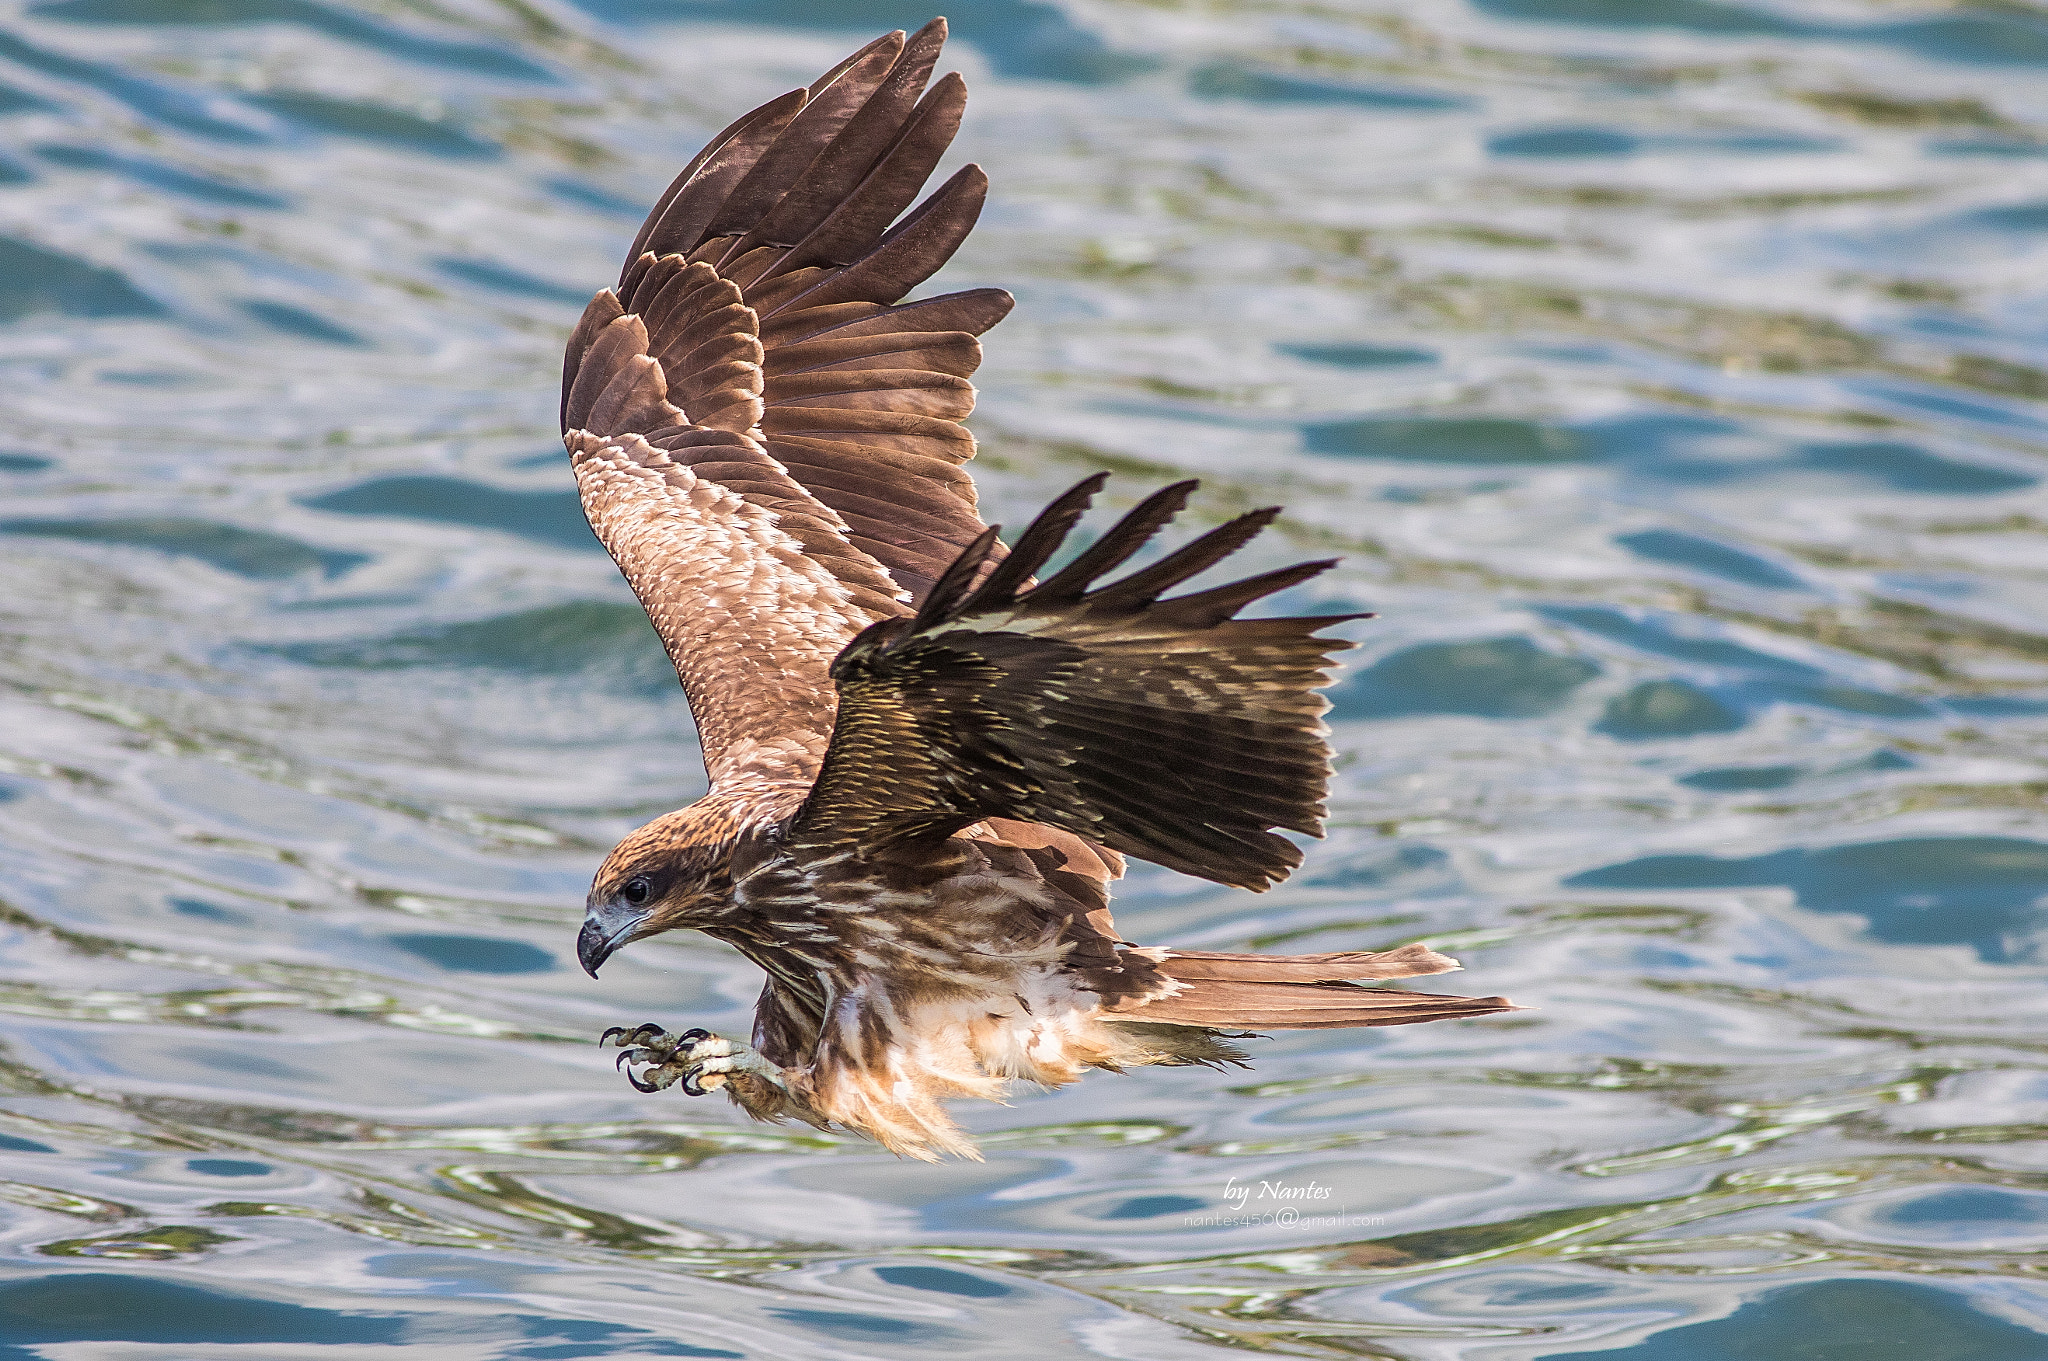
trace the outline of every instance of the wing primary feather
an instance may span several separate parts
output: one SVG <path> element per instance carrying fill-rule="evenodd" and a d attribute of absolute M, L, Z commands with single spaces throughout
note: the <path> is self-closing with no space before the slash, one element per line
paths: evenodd
<path fill-rule="evenodd" d="M 843 60 L 837 65 L 822 75 L 808 87 L 808 95 L 814 100 L 832 86 L 849 70 L 877 50 L 885 46 L 891 46 L 900 51 L 905 35 L 904 30 L 896 29 L 879 36 Z"/>
<path fill-rule="evenodd" d="M 760 107 L 721 147 L 716 156 L 706 159 L 659 212 L 659 218 L 637 246 L 637 251 L 658 256 L 671 253 L 690 254 L 703 242 L 706 229 L 716 218 L 733 189 L 747 176 L 793 119 L 807 99 L 807 91 L 798 88 Z"/>
<path fill-rule="evenodd" d="M 943 44 L 946 31 L 943 19 L 934 21 L 904 43 L 892 57 L 892 65 L 869 84 L 857 108 L 852 109 L 828 141 L 821 144 L 801 178 L 754 222 L 743 238 L 732 247 L 727 258 L 736 259 L 747 250 L 762 245 L 788 246 L 802 241 L 839 208 L 899 140 Z M 785 256 L 761 275 L 762 281 L 813 261 L 795 258 L 805 253 L 799 250 Z M 856 253 L 873 245 L 883 221 L 866 240 L 856 243 Z M 851 258 L 829 262 L 847 264 Z"/>
<path fill-rule="evenodd" d="M 763 281 L 807 267 L 846 265 L 878 241 L 887 227 L 915 198 L 956 135 L 965 106 L 965 82 L 955 73 L 949 73 L 920 101 L 894 141 L 851 190 L 842 196 L 818 222 L 805 224 L 801 240 L 787 255 L 762 275 Z"/>
<path fill-rule="evenodd" d="M 1183 627 L 1198 628 L 1209 627 L 1228 619 L 1251 602 L 1310 579 L 1338 565 L 1338 559 L 1325 559 L 1274 570 L 1237 582 L 1157 602 L 1161 620 Z M 1373 612 L 1361 611 L 1324 616 L 1319 623 L 1326 625 L 1376 617 Z"/>
<path fill-rule="evenodd" d="M 1207 533 L 1155 563 L 1090 594 L 1087 599 L 1099 609 L 1138 609 L 1153 603 L 1162 592 L 1216 564 L 1253 538 L 1279 515 L 1277 507 L 1248 512 Z"/>
<path fill-rule="evenodd" d="M 1166 486 L 1145 499 L 1098 541 L 1057 574 L 1031 593 L 1042 601 L 1065 603 L 1080 599 L 1091 582 L 1124 562 L 1137 552 L 1184 508 L 1199 482 L 1191 479 Z"/>
<path fill-rule="evenodd" d="M 820 91 L 811 92 L 801 108 L 728 195 L 704 234 L 709 238 L 731 235 L 737 238 L 724 257 L 732 260 L 754 244 L 753 229 L 791 192 L 802 186 L 815 162 L 886 79 L 901 53 L 901 31 L 870 45 L 870 50 Z"/>
<path fill-rule="evenodd" d="M 961 552 L 933 585 L 912 624 L 912 628 L 927 627 L 936 624 L 952 613 L 971 589 L 976 575 L 998 542 L 1000 526 L 990 526 L 966 549 Z"/>
<path fill-rule="evenodd" d="M 845 316 L 825 309 L 807 309 L 763 321 L 764 338 L 771 337 L 777 348 L 816 339 L 882 335 L 905 331 L 961 331 L 978 336 L 993 327 L 1015 307 L 1014 297 L 1002 289 L 982 288 L 947 294 L 883 309 L 853 305 Z"/>
<path fill-rule="evenodd" d="M 967 165 L 887 234 L 875 248 L 844 269 L 768 311 L 772 313 L 801 307 L 806 310 L 844 302 L 893 303 L 926 279 L 949 259 L 976 223 L 987 193 L 987 177 L 978 165 Z"/>
<path fill-rule="evenodd" d="M 1013 598 L 1023 587 L 1032 573 L 1044 565 L 1063 543 L 1107 481 L 1107 473 L 1096 473 L 1077 483 L 1046 507 L 1025 531 L 1007 557 L 962 609 L 974 610 Z"/>
<path fill-rule="evenodd" d="M 762 113 L 764 109 L 758 108 L 743 115 L 712 138 L 681 170 L 657 199 L 644 220 L 625 258 L 620 278 L 645 251 L 648 240 L 670 205 L 707 161 Z"/>

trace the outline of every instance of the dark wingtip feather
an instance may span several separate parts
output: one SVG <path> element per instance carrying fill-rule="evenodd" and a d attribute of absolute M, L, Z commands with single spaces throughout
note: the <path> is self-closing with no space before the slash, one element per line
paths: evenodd
<path fill-rule="evenodd" d="M 898 128 L 891 124 L 894 141 L 870 160 L 862 158 L 863 177 L 831 195 L 818 195 L 810 217 L 791 217 L 786 223 L 779 211 L 755 233 L 768 240 L 773 225 L 801 238 L 782 260 L 762 275 L 763 280 L 805 267 L 844 264 L 858 259 L 881 241 L 890 224 L 914 200 L 956 135 L 966 102 L 966 83 L 956 72 L 939 79 Z"/>
<path fill-rule="evenodd" d="M 1091 582 L 1133 556 L 1182 510 L 1199 484 L 1198 479 L 1187 479 L 1159 489 L 1126 514 L 1115 526 L 1052 578 L 1040 584 L 1031 594 L 1042 602 L 1079 599 Z"/>
<path fill-rule="evenodd" d="M 816 98 L 853 67 L 885 47 L 891 47 L 899 53 L 905 40 L 904 30 L 896 29 L 881 35 L 853 53 L 822 75 L 808 87 L 807 92 L 811 98 Z"/>
<path fill-rule="evenodd" d="M 934 584 L 915 617 L 914 627 L 921 628 L 937 623 L 953 613 L 970 591 L 974 579 L 999 540 L 1000 526 L 990 526 L 956 557 Z"/>
<path fill-rule="evenodd" d="M 688 254 L 700 244 L 704 229 L 714 220 L 732 189 L 745 178 L 810 97 L 807 88 L 794 89 L 760 106 L 737 122 L 687 167 L 650 213 L 635 241 L 621 277 L 621 295 L 630 292 L 625 283 L 640 255 Z"/>
<path fill-rule="evenodd" d="M 966 165 L 881 238 L 881 243 L 839 273 L 799 296 L 789 306 L 812 308 L 859 301 L 892 305 L 946 263 L 972 230 L 985 201 L 989 181 L 979 165 Z"/>
<path fill-rule="evenodd" d="M 1010 554 L 963 608 L 973 609 L 989 607 L 1015 596 L 1027 578 L 1047 562 L 1070 533 L 1106 483 L 1109 474 L 1100 471 L 1080 481 L 1045 508 L 1030 524 Z"/>
<path fill-rule="evenodd" d="M 1266 508 L 1246 513 L 1206 533 L 1157 562 L 1093 593 L 1089 599 L 1106 608 L 1139 608 L 1154 601 L 1164 591 L 1197 574 L 1234 553 L 1272 523 L 1280 513 L 1279 508 Z"/>
<path fill-rule="evenodd" d="M 1233 617 L 1241 609 L 1253 602 L 1310 579 L 1336 566 L 1338 560 L 1331 559 L 1300 563 L 1201 591 L 1156 602 L 1158 617 L 1186 627 L 1209 627 Z M 1373 617 L 1369 612 L 1324 616 L 1302 616 L 1296 621 L 1315 629 L 1353 619 Z"/>

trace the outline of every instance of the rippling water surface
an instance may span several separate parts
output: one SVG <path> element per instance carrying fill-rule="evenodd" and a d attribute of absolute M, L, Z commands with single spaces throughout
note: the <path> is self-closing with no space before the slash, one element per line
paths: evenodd
<path fill-rule="evenodd" d="M 1274 1037 L 1253 1072 L 1153 1071 L 961 1110 L 989 1161 L 926 1168 L 847 1139 L 747 1124 L 721 1101 L 634 1095 L 590 1041 L 622 1020 L 744 1027 L 756 975 L 709 940 L 664 937 L 583 978 L 571 947 L 588 874 L 618 834 L 702 792 L 687 708 L 637 607 L 581 523 L 552 423 L 560 343 L 589 290 L 610 278 L 647 202 L 707 133 L 923 9 L 880 0 L 36 0 L 0 9 L 0 1198 L 0 1357 L 582 1357 L 1211 1356 L 1230 1346 L 1316 1357 L 2021 1361 L 2048 1356 L 2048 913 L 2048 370 L 2048 11 L 2024 0 L 963 0 L 950 53 L 976 91 L 958 149 L 996 180 L 982 228 L 939 282 L 1017 292 L 981 373 L 984 504 L 1008 523 L 1097 466 L 1124 504 L 1174 475 L 1202 476 L 1201 519 L 1278 500 L 1290 511 L 1250 565 L 1342 554 L 1300 606 L 1372 609 L 1332 715 L 1342 759 L 1331 834 L 1292 883 L 1262 898 L 1140 869 L 1121 900 L 1130 935 L 1185 947 L 1322 951 L 1429 941 L 1466 961 L 1449 990 L 1509 993 L 1532 1010 L 1471 1023 Z"/>

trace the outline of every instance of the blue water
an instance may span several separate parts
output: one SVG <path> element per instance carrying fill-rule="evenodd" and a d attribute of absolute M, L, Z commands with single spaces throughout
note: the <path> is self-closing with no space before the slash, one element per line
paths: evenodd
<path fill-rule="evenodd" d="M 702 792 L 687 710 L 642 615 L 583 525 L 553 430 L 559 348 L 588 291 L 611 277 L 647 203 L 710 131 L 924 9 L 873 0 L 44 0 L 0 9 L 0 1357 L 783 1357 L 1292 1355 L 1490 1361 L 2031 1361 L 2048 1357 L 2048 779 L 2048 12 L 2017 0 L 1932 6 L 1703 0 L 968 1 L 949 12 L 974 101 L 957 150 L 995 180 L 983 226 L 939 282 L 1017 292 L 980 373 L 983 504 L 1008 523 L 1099 466 L 1122 506 L 1170 477 L 1202 476 L 1195 523 L 1278 501 L 1289 513 L 1245 566 L 1342 555 L 1293 605 L 1372 612 L 1332 699 L 1340 764 L 1330 833 L 1292 883 L 1260 898 L 1138 868 L 1119 918 L 1134 939 L 1199 948 L 1322 951 L 1426 940 L 1466 962 L 1444 990 L 1510 994 L 1530 1010 L 1463 1024 L 1268 1039 L 1254 1072 L 1145 1072 L 961 1110 L 988 1162 L 912 1166 L 853 1139 L 744 1123 L 722 1101 L 633 1094 L 591 1042 L 606 1025 L 644 1019 L 743 1030 L 757 976 L 711 941 L 663 937 L 585 979 L 571 947 L 590 870 L 625 830 Z M 1264 1188 L 1320 1188 L 1288 1219 Z"/>

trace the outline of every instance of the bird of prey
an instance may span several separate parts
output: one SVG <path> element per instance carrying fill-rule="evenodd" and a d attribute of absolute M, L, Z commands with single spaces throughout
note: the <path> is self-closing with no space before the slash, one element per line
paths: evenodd
<path fill-rule="evenodd" d="M 1320 836 L 1330 763 L 1320 694 L 1344 641 L 1314 632 L 1337 618 L 1238 618 L 1244 607 L 1333 566 L 1316 561 L 1177 596 L 1164 594 L 1245 545 L 1278 511 L 1251 512 L 1111 582 L 1188 500 L 1192 481 L 1159 490 L 1058 571 L 1038 579 L 1104 480 L 1093 476 L 1057 500 L 1008 549 L 977 514 L 967 429 L 980 336 L 1012 309 L 1011 295 L 988 287 L 902 302 L 955 252 L 979 215 L 988 180 L 971 164 L 911 208 L 960 123 L 966 88 L 957 73 L 929 83 L 946 26 L 876 39 L 812 84 L 764 104 L 716 136 L 663 193 L 636 236 L 617 286 L 595 294 L 567 346 L 560 416 L 587 518 L 649 614 L 686 689 L 711 782 L 707 796 L 630 834 L 596 873 L 577 950 L 590 974 L 626 943 L 687 926 L 733 945 L 767 974 L 748 1041 L 645 1025 L 606 1032 L 638 1089 L 724 1090 L 752 1116 L 861 1131 L 902 1155 L 976 1154 L 943 1106 L 952 1096 L 998 1097 L 1012 1078 L 1057 1087 L 1093 1068 L 1241 1062 L 1241 1031 L 1405 1024 L 1510 1010 L 1502 997 L 1475 999 L 1357 985 L 1458 967 L 1420 944 L 1379 953 L 1266 956 L 1144 947 L 1121 938 L 1106 905 L 1127 856 L 1254 891 L 1285 878 L 1302 857 L 1279 829 Z"/>

